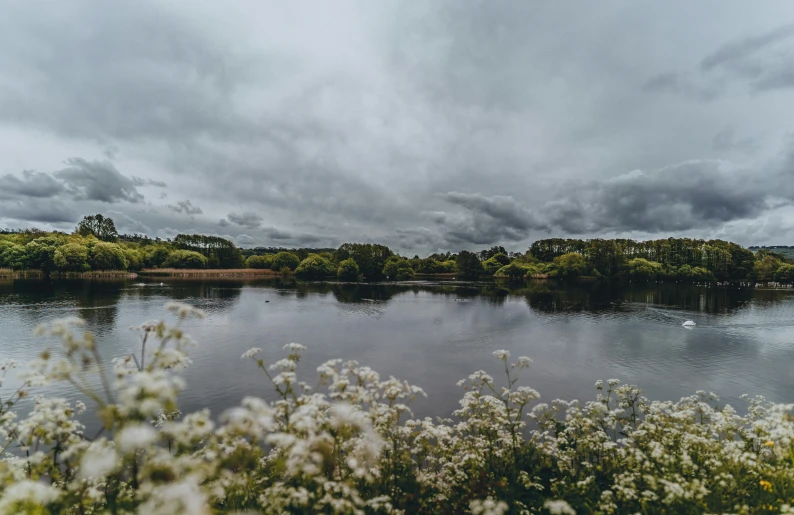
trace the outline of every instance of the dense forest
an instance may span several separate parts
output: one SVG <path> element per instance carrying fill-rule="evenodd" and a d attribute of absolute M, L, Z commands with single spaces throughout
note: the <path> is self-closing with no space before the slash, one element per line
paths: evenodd
<path fill-rule="evenodd" d="M 545 239 L 534 242 L 526 252 L 509 252 L 499 245 L 478 252 L 438 253 L 422 258 L 401 256 L 384 245 L 365 243 L 344 243 L 338 248 L 311 248 L 289 249 L 276 247 L 241 249 L 229 240 L 215 236 L 181 234 L 167 240 L 139 235 L 119 235 L 112 219 L 97 214 L 84 218 L 71 234 L 60 232 L 46 232 L 33 229 L 0 232 L 0 269 L 41 271 L 45 275 L 109 270 L 178 269 L 267 269 L 306 278 L 322 278 L 335 276 L 342 280 L 407 280 L 419 275 L 453 274 L 458 277 L 474 279 L 491 276 L 504 278 L 619 279 L 636 281 L 733 282 L 763 282 L 794 283 L 794 258 L 770 248 L 759 248 L 755 252 L 728 241 L 673 238 L 645 241 L 622 239 Z"/>

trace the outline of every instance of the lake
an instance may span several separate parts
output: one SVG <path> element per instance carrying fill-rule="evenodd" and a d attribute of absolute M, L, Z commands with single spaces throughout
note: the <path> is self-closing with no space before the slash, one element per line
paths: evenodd
<path fill-rule="evenodd" d="M 419 282 L 392 284 L 303 283 L 279 279 L 247 281 L 218 280 L 145 282 L 139 279 L 121 281 L 53 280 L 17 280 L 0 282 L 0 357 L 28 361 L 53 342 L 33 336 L 35 325 L 65 316 L 81 316 L 96 336 L 103 358 L 121 356 L 137 349 L 137 335 L 128 328 L 153 319 L 168 317 L 162 306 L 169 300 L 181 300 L 206 310 L 208 317 L 184 325 L 198 343 L 191 355 L 194 362 L 184 376 L 189 386 L 180 403 L 184 413 L 207 406 L 216 415 L 248 394 L 273 398 L 266 378 L 252 361 L 242 361 L 239 356 L 250 347 L 261 347 L 263 359 L 271 363 L 283 355 L 282 345 L 296 341 L 309 347 L 298 369 L 299 376 L 313 384 L 317 365 L 332 358 L 354 359 L 379 371 L 383 379 L 392 375 L 423 387 L 430 396 L 414 404 L 416 415 L 449 415 L 463 392 L 454 383 L 480 367 L 500 379 L 498 363 L 490 353 L 501 348 L 535 360 L 521 382 L 539 390 L 542 399 L 594 399 L 594 381 L 614 377 L 641 387 L 651 399 L 676 399 L 699 390 L 713 391 L 741 410 L 740 394 L 762 395 L 779 402 L 794 400 L 794 291 L 789 290 L 668 284 L 624 285 L 596 282 L 567 286 L 545 281 L 514 285 L 493 283 Z M 75 392 L 62 385 L 55 393 L 68 398 L 79 398 Z M 681 326 L 689 318 L 698 324 L 693 330 Z"/>

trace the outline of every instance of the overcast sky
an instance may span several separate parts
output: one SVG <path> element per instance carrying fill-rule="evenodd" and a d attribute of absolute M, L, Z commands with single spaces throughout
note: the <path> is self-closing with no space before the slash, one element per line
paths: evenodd
<path fill-rule="evenodd" d="M 84 214 L 102 213 L 113 218 L 120 231 L 170 237 L 181 232 L 223 235 L 243 246 L 335 246 L 346 241 L 379 241 L 407 253 L 481 248 L 499 243 L 512 250 L 525 250 L 534 239 L 550 237 L 718 237 L 746 244 L 794 244 L 794 2 L 656 1 L 545 2 L 480 0 L 388 1 L 137 1 L 75 0 L 60 2 L 8 0 L 0 17 L 0 227 L 37 227 L 70 231 Z"/>

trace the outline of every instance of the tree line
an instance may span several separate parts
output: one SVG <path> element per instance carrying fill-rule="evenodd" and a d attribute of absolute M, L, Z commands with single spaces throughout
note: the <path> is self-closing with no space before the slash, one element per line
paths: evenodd
<path fill-rule="evenodd" d="M 142 235 L 119 235 L 112 220 L 99 214 L 84 217 L 71 234 L 33 230 L 0 231 L 0 268 L 41 270 L 44 274 L 98 270 L 140 270 L 145 268 L 228 269 L 269 269 L 306 278 L 336 277 L 342 280 L 407 280 L 419 275 L 453 274 L 461 278 L 499 277 L 512 279 L 541 278 L 579 279 L 584 278 L 642 281 L 731 282 L 748 281 L 794 283 L 794 259 L 770 248 L 760 248 L 755 252 L 729 241 L 675 238 L 640 241 L 625 239 L 574 239 L 552 238 L 535 241 L 525 252 L 510 252 L 500 245 L 476 252 L 467 251 L 435 253 L 423 258 L 402 256 L 384 245 L 371 243 L 344 243 L 338 248 L 301 248 L 261 247 L 240 250 L 232 241 L 216 236 L 193 234 L 179 234 L 172 239 L 163 240 Z"/>

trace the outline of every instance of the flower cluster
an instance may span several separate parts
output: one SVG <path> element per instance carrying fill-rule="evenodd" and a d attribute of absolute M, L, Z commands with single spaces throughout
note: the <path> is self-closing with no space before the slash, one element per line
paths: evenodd
<path fill-rule="evenodd" d="M 316 385 L 298 379 L 299 362 L 306 347 L 293 342 L 284 347 L 286 358 L 267 364 L 256 347 L 241 356 L 259 368 L 278 396 L 273 402 L 249 396 L 214 419 L 208 409 L 182 415 L 177 397 L 186 386 L 179 373 L 189 362 L 187 352 L 193 342 L 175 325 L 155 321 L 141 325 L 141 351 L 105 366 L 90 333 L 81 332 L 82 321 L 68 318 L 38 330 L 60 340 L 59 347 L 46 350 L 25 369 L 13 362 L 0 362 L 0 381 L 8 370 L 19 370 L 23 386 L 3 396 L 0 411 L 0 515 L 23 513 L 107 514 L 199 514 L 222 513 L 452 514 L 701 513 L 794 513 L 794 407 L 748 398 L 745 415 L 720 402 L 714 393 L 698 392 L 677 402 L 649 402 L 637 387 L 613 379 L 597 382 L 595 400 L 583 403 L 559 400 L 538 404 L 539 392 L 518 383 L 532 362 L 525 356 L 512 361 L 508 350 L 493 352 L 505 372 L 501 382 L 482 370 L 457 383 L 463 388 L 460 406 L 450 418 L 415 419 L 409 405 L 423 390 L 393 377 L 385 378 L 355 361 L 332 360 L 318 367 Z M 64 382 L 83 394 L 103 423 L 99 435 L 87 435 L 79 418 L 87 406 L 57 398 L 33 397 L 31 413 L 20 419 L 14 406 L 37 385 Z M 182 303 L 167 306 L 180 321 L 203 313 Z"/>

